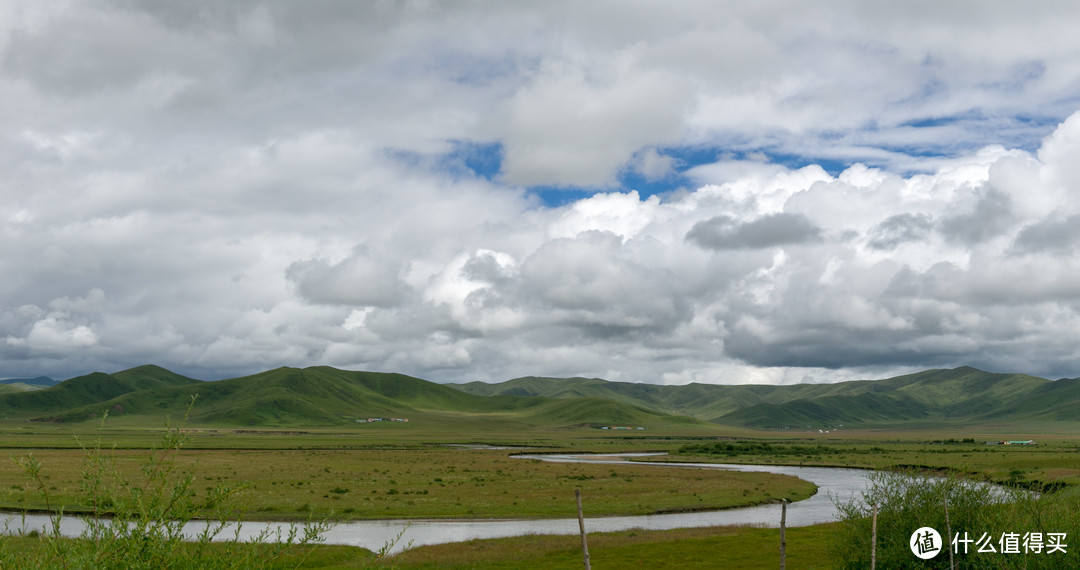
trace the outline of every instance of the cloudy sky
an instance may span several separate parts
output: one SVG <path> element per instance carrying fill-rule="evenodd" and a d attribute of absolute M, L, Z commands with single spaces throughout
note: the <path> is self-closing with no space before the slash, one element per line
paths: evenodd
<path fill-rule="evenodd" d="M 583 376 L 656 383 L 794 383 L 882 377 L 927 368 L 965 365 L 1058 378 L 1080 376 L 1080 112 L 1080 3 L 1068 2 L 630 2 L 78 1 L 0 0 L 0 377 L 48 375 L 58 378 L 153 363 L 199 378 L 218 379 L 286 365 L 396 371 L 438 381 L 499 381 L 523 375 Z"/>

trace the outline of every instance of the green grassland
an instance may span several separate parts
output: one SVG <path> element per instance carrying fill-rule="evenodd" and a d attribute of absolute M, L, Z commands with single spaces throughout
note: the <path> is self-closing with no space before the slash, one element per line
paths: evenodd
<path fill-rule="evenodd" d="M 859 434 L 837 437 L 775 439 L 764 438 L 694 442 L 675 449 L 669 460 L 696 462 L 775 464 L 851 467 L 874 469 L 905 469 L 954 475 L 1033 489 L 1080 489 L 1080 437 L 1071 435 L 1041 436 L 1035 446 L 1003 445 L 988 445 L 982 437 L 977 439 L 969 436 L 929 439 L 938 433 L 928 432 L 919 436 L 908 434 L 902 438 L 881 438 L 879 434 Z"/>
<path fill-rule="evenodd" d="M 656 469 L 645 465 L 600 465 L 553 463 L 510 457 L 507 450 L 429 448 L 405 450 L 194 450 L 180 455 L 177 464 L 180 471 L 196 473 L 196 492 L 218 485 L 245 486 L 235 499 L 250 519 L 287 520 L 304 519 L 311 515 L 341 519 L 406 518 L 523 518 L 575 516 L 574 489 L 579 488 L 589 498 L 590 512 L 596 516 L 714 509 L 805 498 L 817 491 L 813 485 L 792 477 L 713 470 Z M 42 463 L 52 504 L 64 504 L 68 513 L 87 509 L 79 492 L 83 471 L 82 450 L 40 449 L 31 452 Z M 45 509 L 44 499 L 31 483 L 23 479 L 15 462 L 0 463 L 0 480 L 8 483 L 0 492 L 0 510 Z M 144 463 L 146 450 L 119 450 L 110 452 L 119 471 L 133 478 Z"/>
<path fill-rule="evenodd" d="M 708 527 L 667 531 L 648 531 L 638 530 L 588 535 L 588 543 L 591 565 L 596 568 L 779 568 L 779 530 L 747 527 Z M 511 538 L 420 547 L 405 552 L 393 559 L 402 568 L 432 569 L 499 568 L 582 568 L 583 562 L 578 537 L 554 536 L 526 536 Z M 834 525 L 827 524 L 803 528 L 791 528 L 786 531 L 786 562 L 790 568 L 830 568 L 828 547 L 834 533 Z M 522 565 L 526 556 L 530 563 Z"/>
<path fill-rule="evenodd" d="M 760 474 L 650 468 L 643 465 L 584 465 L 544 463 L 510 457 L 517 450 L 451 448 L 425 441 L 433 433 L 410 424 L 367 424 L 383 432 L 327 429 L 295 430 L 199 428 L 177 462 L 198 475 L 196 490 L 221 483 L 249 485 L 236 498 L 247 519 L 301 520 L 310 512 L 344 518 L 472 518 L 530 516 L 573 517 L 573 488 L 583 489 L 587 516 L 708 508 L 804 496 L 813 490 L 784 478 L 762 480 Z M 674 454 L 664 460 L 863 466 L 873 468 L 913 466 L 932 471 L 954 470 L 977 478 L 1056 481 L 1069 485 L 1055 495 L 1075 499 L 1080 439 L 1067 433 L 1041 438 L 1037 447 L 989 446 L 965 432 L 804 434 L 781 437 L 769 432 L 746 433 L 629 435 L 583 427 L 574 429 L 536 428 L 519 439 L 545 443 L 547 450 L 596 451 L 668 450 Z M 623 564 L 663 568 L 776 567 L 778 559 L 778 530 L 728 527 L 656 532 L 635 531 L 589 535 L 593 566 Z M 543 567 L 577 567 L 581 563 L 578 539 L 572 536 L 532 536 L 414 548 L 389 560 L 401 568 L 521 568 L 523 559 L 543 561 Z M 43 463 L 53 495 L 76 507 L 83 452 L 80 448 L 26 449 L 24 436 L 8 452 L 14 457 L 31 451 Z M 830 567 L 828 544 L 836 532 L 835 524 L 788 530 L 788 567 Z M 149 437 L 134 426 L 112 426 L 109 419 L 99 434 L 90 429 L 81 438 L 101 436 L 108 450 L 111 441 L 126 441 L 128 449 L 109 451 L 121 469 L 135 472 L 148 452 Z M 371 553 L 358 548 L 317 546 L 287 560 L 309 567 L 366 567 L 373 562 Z M 20 476 L 13 461 L 0 470 L 4 506 L 11 508 L 35 508 L 33 487 Z M 50 440 L 62 439 L 64 424 L 32 425 Z M 478 441 L 467 434 L 456 438 L 461 444 Z M 1 443 L 12 444 L 10 425 Z M 34 548 L 20 542 L 13 547 Z"/>

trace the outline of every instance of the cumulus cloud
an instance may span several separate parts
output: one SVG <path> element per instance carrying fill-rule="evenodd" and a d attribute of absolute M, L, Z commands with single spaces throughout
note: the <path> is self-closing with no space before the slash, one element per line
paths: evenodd
<path fill-rule="evenodd" d="M 295 284 L 300 295 L 309 302 L 339 305 L 389 306 L 399 303 L 409 288 L 400 277 L 401 269 L 396 261 L 371 255 L 366 248 L 357 248 L 345 259 L 337 263 L 331 263 L 324 259 L 317 259 L 295 262 L 286 268 L 286 277 Z"/>
<path fill-rule="evenodd" d="M 673 157 L 660 154 L 656 149 L 648 148 L 638 153 L 630 162 L 631 169 L 643 176 L 647 181 L 655 181 L 662 180 L 669 177 L 675 173 L 675 169 L 679 161 Z"/>
<path fill-rule="evenodd" d="M 631 160 L 637 150 L 650 145 L 674 142 L 680 137 L 682 128 L 682 109 L 689 96 L 682 79 L 659 69 L 639 69 L 616 55 L 614 69 L 587 70 L 578 65 L 567 65 L 560 62 L 546 65 L 532 82 L 517 92 L 507 103 L 505 126 L 501 127 L 507 149 L 504 164 L 504 179 L 511 184 L 539 185 L 609 186 L 617 169 Z M 646 155 L 644 166 L 654 175 L 663 167 L 661 162 Z"/>
<path fill-rule="evenodd" d="M 1080 55 L 1073 2 L 1044 7 L 968 4 L 749 3 L 738 7 L 693 1 L 683 9 L 628 3 L 301 3 L 267 0 L 235 3 L 0 2 L 0 329 L 0 376 L 72 375 L 154 362 L 198 377 L 217 378 L 285 365 L 319 364 L 406 372 L 438 380 L 497 380 L 532 374 L 597 376 L 645 382 L 792 382 L 849 379 L 963 364 L 1057 376 L 1080 376 L 1079 234 L 1080 114 L 1075 114 Z"/>
<path fill-rule="evenodd" d="M 974 196 L 974 204 L 971 212 L 959 214 L 942 219 L 940 228 L 942 233 L 949 239 L 969 244 L 981 242 L 997 236 L 1008 230 L 1012 224 L 1012 206 L 1010 197 L 1006 194 L 993 188 L 977 191 Z"/>
<path fill-rule="evenodd" d="M 868 243 L 869 247 L 882 250 L 889 250 L 894 249 L 899 245 L 907 242 L 920 241 L 927 237 L 933 228 L 933 220 L 929 215 L 904 213 L 891 216 L 880 223 L 872 230 L 870 239 Z"/>
<path fill-rule="evenodd" d="M 601 334 L 613 334 L 620 330 L 666 328 L 679 318 L 679 301 L 674 282 L 662 267 L 650 267 L 636 261 L 632 253 L 624 250 L 621 239 L 611 232 L 585 231 L 572 239 L 555 239 L 544 244 L 522 264 L 520 297 L 562 324 L 585 327 L 589 330 L 599 330 Z"/>
<path fill-rule="evenodd" d="M 5 353 L 15 358 L 45 357 L 50 358 L 63 358 L 98 345 L 99 339 L 94 329 L 101 326 L 102 314 L 107 310 L 104 291 L 95 288 L 78 298 L 62 297 L 54 299 L 43 307 L 26 305 L 7 311 L 0 320 L 9 332 L 4 341 L 7 350 L 0 349 L 0 354 Z"/>
<path fill-rule="evenodd" d="M 1074 252 L 1080 244 L 1080 215 L 1074 215 L 1059 219 L 1049 219 L 1032 224 L 1023 228 L 1017 236 L 1014 245 L 1015 249 L 1020 253 L 1049 252 L 1061 254 L 1066 254 Z"/>
<path fill-rule="evenodd" d="M 816 240 L 822 231 L 802 214 L 779 213 L 766 215 L 748 222 L 740 223 L 730 216 L 718 216 L 695 224 L 687 234 L 687 240 L 709 249 L 749 249 L 764 248 L 783 245 L 794 245 Z"/>
<path fill-rule="evenodd" d="M 53 317 L 48 317 L 39 321 L 35 322 L 25 341 L 30 349 L 48 354 L 64 354 L 67 349 L 85 348 L 97 344 L 98 340 L 93 331 L 85 325 L 75 325 L 71 323 L 60 321 Z"/>

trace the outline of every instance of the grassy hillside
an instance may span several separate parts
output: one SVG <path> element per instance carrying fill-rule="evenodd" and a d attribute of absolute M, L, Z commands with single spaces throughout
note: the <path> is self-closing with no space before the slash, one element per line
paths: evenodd
<path fill-rule="evenodd" d="M 155 365 L 145 365 L 118 372 L 111 374 L 114 378 L 131 386 L 138 390 L 149 389 L 161 387 L 200 384 L 202 381 L 181 375 Z"/>
<path fill-rule="evenodd" d="M 700 419 L 729 425 L 762 428 L 849 425 L 867 426 L 892 425 L 904 422 L 926 422 L 941 421 L 974 423 L 1009 420 L 1077 421 L 1075 411 L 1080 404 L 1080 379 L 1054 381 L 1021 374 L 995 374 L 968 367 L 946 370 L 932 370 L 883 380 L 783 386 L 741 385 L 736 386 L 692 384 L 681 386 L 663 386 L 577 378 L 565 379 L 532 377 L 520 378 L 497 384 L 472 383 L 453 386 L 469 393 L 530 395 L 558 398 L 602 398 L 656 411 L 688 415 Z"/>
<path fill-rule="evenodd" d="M 255 426 L 336 425 L 370 417 L 406 417 L 450 425 L 465 417 L 512 427 L 533 426 L 684 424 L 699 421 L 750 428 L 863 427 L 899 426 L 906 422 L 968 424 L 1042 421 L 1075 423 L 1080 397 L 1080 379 L 1052 381 L 1020 374 L 995 374 L 968 367 L 927 371 L 883 380 L 783 386 L 744 385 L 734 386 L 695 384 L 676 386 L 610 382 L 601 379 L 524 377 L 497 384 L 443 385 L 399 374 L 347 371 L 329 367 L 281 368 L 243 377 L 206 383 L 154 366 L 143 366 L 110 374 L 95 372 L 41 390 L 0 392 L 0 413 L 3 417 L 68 422 L 86 421 L 108 411 L 112 416 L 180 417 L 194 394 L 199 398 L 190 420 L 202 424 Z"/>
<path fill-rule="evenodd" d="M 28 385 L 17 383 L 11 384 L 0 384 L 0 394 L 21 392 L 29 389 Z"/>
<path fill-rule="evenodd" d="M 0 413 L 9 416 L 66 416 L 70 410 L 108 401 L 130 394 L 152 389 L 175 386 L 201 384 L 201 381 L 185 377 L 155 366 L 142 366 L 112 374 L 96 372 L 64 381 L 52 387 L 40 390 L 0 395 Z"/>
<path fill-rule="evenodd" d="M 497 384 L 477 382 L 449 385 L 466 392 L 485 395 L 508 394 L 523 396 L 538 396 L 562 399 L 588 397 L 606 399 L 665 413 L 683 415 L 709 420 L 750 405 L 766 402 L 765 395 L 774 390 L 774 386 L 726 386 L 699 384 L 671 386 L 637 383 L 613 382 L 600 379 L 524 377 Z"/>
<path fill-rule="evenodd" d="M 0 394 L 9 393 L 24 392 L 40 390 L 47 388 L 47 386 L 36 384 L 30 384 L 19 382 L 8 383 L 0 384 Z"/>
<path fill-rule="evenodd" d="M 195 394 L 198 400 L 188 421 L 200 424 L 251 426 L 329 425 L 350 423 L 370 417 L 405 417 L 415 419 L 483 418 L 520 425 L 542 425 L 546 426 L 640 424 L 651 422 L 685 423 L 685 419 L 674 419 L 656 411 L 599 398 L 559 399 L 505 395 L 481 396 L 400 374 L 345 371 L 329 367 L 281 368 L 249 376 L 212 382 L 193 380 L 158 367 L 145 366 L 113 374 L 95 373 L 68 380 L 58 386 L 32 394 L 0 395 L 0 411 L 42 421 L 77 422 L 99 417 L 107 410 L 114 417 L 180 417 Z"/>

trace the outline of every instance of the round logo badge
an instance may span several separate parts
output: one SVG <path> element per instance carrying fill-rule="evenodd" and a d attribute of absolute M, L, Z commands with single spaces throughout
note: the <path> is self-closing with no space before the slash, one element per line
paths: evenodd
<path fill-rule="evenodd" d="M 941 536 L 935 529 L 928 527 L 921 527 L 912 534 L 909 544 L 912 551 L 918 558 L 926 560 L 935 557 L 944 547 Z"/>

